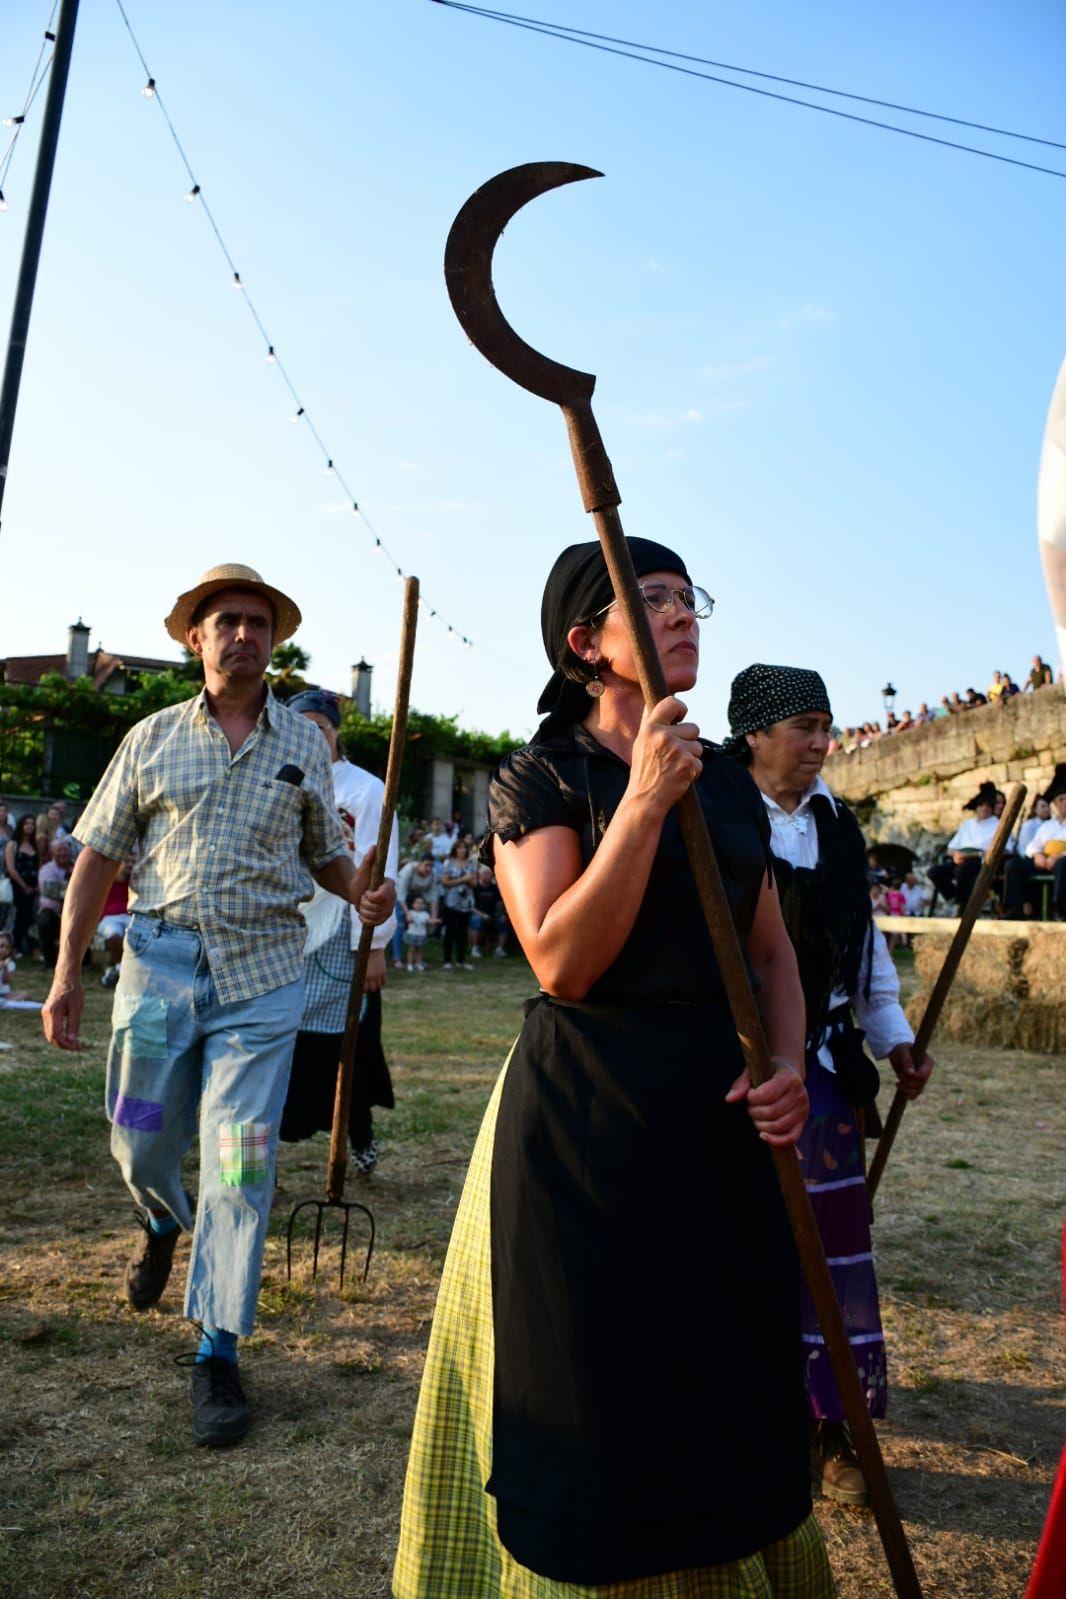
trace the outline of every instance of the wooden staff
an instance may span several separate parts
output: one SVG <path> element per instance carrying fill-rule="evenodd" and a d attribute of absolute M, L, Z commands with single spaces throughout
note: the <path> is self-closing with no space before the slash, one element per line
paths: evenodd
<path fill-rule="evenodd" d="M 405 583 L 396 696 L 376 853 L 371 868 L 369 888 L 377 889 L 384 876 L 398 794 L 405 744 L 418 608 L 419 581 L 411 576 Z M 334 1204 L 343 1198 L 348 1160 L 348 1133 L 354 1065 L 361 1011 L 374 927 L 364 924 L 361 928 L 349 998 L 336 1087 L 327 1178 L 327 1199 Z"/>
<path fill-rule="evenodd" d="M 633 645 L 643 697 L 649 707 L 666 697 L 665 682 L 617 509 L 621 499 L 590 403 L 596 377 L 558 364 L 531 348 L 509 327 L 496 301 L 491 274 L 492 255 L 501 231 L 517 210 L 529 200 L 559 185 L 600 174 L 584 167 L 555 162 L 526 164 L 491 179 L 466 202 L 452 225 L 445 254 L 445 276 L 453 307 L 468 337 L 489 361 L 529 391 L 561 405 L 585 508 L 594 518 L 618 604 Z M 771 1150 L 797 1246 L 839 1386 L 897 1595 L 902 1599 L 920 1599 L 920 1587 L 894 1501 L 795 1150 L 791 1147 Z M 751 1081 L 755 1086 L 769 1079 L 774 1069 L 699 799 L 690 789 L 678 806 L 684 840 Z"/>
<path fill-rule="evenodd" d="M 912 1047 L 912 1057 L 916 1065 L 924 1058 L 947 996 L 977 919 L 990 891 L 1013 826 L 1026 797 L 1026 785 L 1018 784 L 1013 788 L 929 998 Z M 896 1089 L 867 1179 L 867 1192 L 871 1205 L 876 1193 L 908 1102 L 902 1090 Z"/>

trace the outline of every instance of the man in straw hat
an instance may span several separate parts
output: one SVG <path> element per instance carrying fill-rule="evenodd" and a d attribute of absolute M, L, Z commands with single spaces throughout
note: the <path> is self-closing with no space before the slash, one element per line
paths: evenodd
<path fill-rule="evenodd" d="M 243 564 L 216 566 L 177 600 L 165 624 L 170 635 L 202 659 L 206 687 L 196 698 L 152 714 L 128 732 L 77 826 L 81 848 L 65 901 L 59 960 L 43 1016 L 46 1038 L 60 1047 L 77 1051 L 83 1003 L 80 967 L 109 888 L 127 852 L 139 850 L 130 885 L 131 920 L 115 998 L 105 1094 L 114 1154 L 135 1201 L 145 1239 L 126 1270 L 126 1298 L 137 1311 L 154 1306 L 166 1288 L 179 1231 L 194 1230 L 184 1313 L 201 1327 L 201 1344 L 192 1359 L 193 1432 L 198 1443 L 216 1446 L 236 1442 L 248 1429 L 249 1416 L 237 1369 L 236 1340 L 253 1329 L 274 1177 L 276 1144 L 302 1002 L 303 901 L 311 896 L 313 880 L 358 908 L 363 919 L 376 926 L 390 915 L 395 891 L 390 882 L 368 893 L 371 852 L 355 869 L 337 817 L 327 746 L 315 727 L 277 701 L 263 679 L 274 647 L 296 631 L 301 614 L 291 599 Z M 181 1162 L 199 1124 L 200 1176 L 196 1213 L 181 1184 Z"/>
<path fill-rule="evenodd" d="M 899 980 L 884 938 L 872 920 L 864 840 L 854 816 L 830 791 L 820 775 L 833 720 L 824 681 L 814 670 L 756 663 L 738 674 L 731 686 L 727 751 L 747 766 L 761 793 L 770 824 L 773 865 L 784 921 L 796 951 L 807 1014 L 806 1078 L 811 1111 L 796 1147 L 872 1417 L 885 1415 L 887 1379 L 862 1153 L 860 1109 L 873 1103 L 879 1087 L 878 1071 L 863 1049 L 863 1037 L 877 1059 L 887 1058 L 908 1098 L 921 1093 L 934 1065 L 928 1054 L 916 1063 L 910 1048 L 915 1038 L 899 1003 Z M 866 1485 L 845 1423 L 844 1410 L 812 1301 L 804 1292 L 803 1320 L 812 1479 L 826 1497 L 855 1505 L 866 1501 Z"/>

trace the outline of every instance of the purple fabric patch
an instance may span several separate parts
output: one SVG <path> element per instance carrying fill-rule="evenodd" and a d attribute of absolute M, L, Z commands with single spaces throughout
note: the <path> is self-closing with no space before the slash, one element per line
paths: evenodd
<path fill-rule="evenodd" d="M 116 1102 L 113 1120 L 115 1125 L 146 1132 L 161 1132 L 163 1128 L 163 1108 L 161 1104 L 120 1094 Z"/>

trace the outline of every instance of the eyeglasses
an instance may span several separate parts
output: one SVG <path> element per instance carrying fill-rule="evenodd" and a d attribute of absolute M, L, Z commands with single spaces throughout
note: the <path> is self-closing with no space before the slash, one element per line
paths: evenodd
<path fill-rule="evenodd" d="M 671 612 L 678 601 L 697 619 L 708 619 L 713 612 L 715 601 L 703 588 L 689 586 L 674 588 L 662 582 L 638 583 L 639 590 L 646 605 L 653 611 L 660 614 Z M 591 625 L 619 603 L 615 600 L 588 618 Z"/>

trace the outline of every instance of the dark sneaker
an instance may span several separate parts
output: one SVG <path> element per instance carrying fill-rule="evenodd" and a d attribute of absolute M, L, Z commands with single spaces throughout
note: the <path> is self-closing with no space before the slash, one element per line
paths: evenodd
<path fill-rule="evenodd" d="M 810 1422 L 810 1466 L 813 1485 L 826 1497 L 839 1503 L 854 1505 L 867 1504 L 867 1486 L 845 1423 L 823 1419 Z"/>
<path fill-rule="evenodd" d="M 135 1310 L 145 1310 L 156 1304 L 165 1290 L 171 1271 L 174 1253 L 182 1229 L 176 1226 L 168 1233 L 156 1233 L 151 1228 L 146 1210 L 135 1206 L 135 1216 L 146 1235 L 142 1249 L 131 1258 L 127 1265 L 125 1283 L 127 1299 Z"/>
<path fill-rule="evenodd" d="M 247 1402 L 240 1382 L 237 1364 L 221 1357 L 213 1356 L 206 1359 L 197 1359 L 192 1367 L 193 1434 L 196 1444 L 211 1447 L 225 1447 L 241 1440 L 249 1430 L 250 1418 Z"/>

